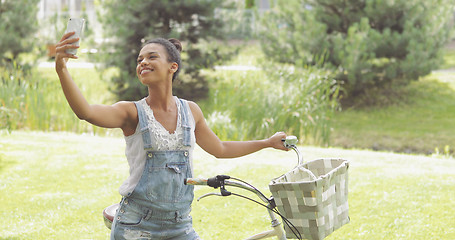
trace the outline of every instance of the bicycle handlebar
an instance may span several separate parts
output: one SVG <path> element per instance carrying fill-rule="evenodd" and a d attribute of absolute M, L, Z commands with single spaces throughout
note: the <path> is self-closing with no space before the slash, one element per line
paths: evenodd
<path fill-rule="evenodd" d="M 215 189 L 219 187 L 220 189 L 221 196 L 228 196 L 232 194 L 232 193 L 226 190 L 224 186 L 229 186 L 241 188 L 249 191 L 256 194 L 262 201 L 269 204 L 271 200 L 266 197 L 257 189 L 253 186 L 241 181 L 235 180 L 228 180 L 232 177 L 225 175 L 218 175 L 211 178 L 188 178 L 184 179 L 184 185 L 206 185 L 215 188 Z"/>
<path fill-rule="evenodd" d="M 226 184 L 222 181 L 229 179 L 230 179 L 230 176 L 224 175 L 217 175 L 216 177 L 208 178 L 188 178 L 184 180 L 185 185 L 207 185 L 214 188 L 217 188 L 222 186 Z M 225 185 L 231 185 L 230 183 L 229 183 Z"/>
<path fill-rule="evenodd" d="M 228 180 L 232 177 L 225 175 L 220 175 L 210 178 L 190 178 L 184 179 L 184 185 L 207 185 L 216 189 L 219 187 L 220 189 L 221 196 L 228 196 L 232 194 L 224 188 L 226 186 L 231 186 L 241 188 L 249 191 L 254 193 L 263 201 L 267 203 L 272 203 L 274 199 L 269 199 L 262 194 L 258 189 L 251 185 L 238 179 Z M 286 148 L 293 149 L 297 154 L 298 160 L 298 164 L 302 164 L 303 160 L 299 151 L 296 145 L 298 141 L 297 137 L 293 136 L 288 136 L 284 139 L 282 139 L 283 144 Z"/>
<path fill-rule="evenodd" d="M 184 179 L 184 184 L 187 185 L 207 185 L 207 183 L 208 179 L 206 178 L 188 178 Z"/>

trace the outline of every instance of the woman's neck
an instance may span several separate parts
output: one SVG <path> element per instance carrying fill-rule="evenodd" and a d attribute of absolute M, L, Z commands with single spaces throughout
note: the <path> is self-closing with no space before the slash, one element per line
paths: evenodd
<path fill-rule="evenodd" d="M 172 85 L 170 88 L 166 87 L 157 88 L 155 87 L 150 87 L 149 85 L 149 94 L 146 99 L 147 104 L 153 109 L 168 111 L 174 108 L 175 106 L 175 100 L 172 94 Z"/>

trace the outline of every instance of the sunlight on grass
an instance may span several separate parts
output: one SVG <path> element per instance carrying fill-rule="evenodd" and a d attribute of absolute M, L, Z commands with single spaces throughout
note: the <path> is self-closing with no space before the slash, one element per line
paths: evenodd
<path fill-rule="evenodd" d="M 1 198 L 0 224 L 9 227 L 0 229 L 1 239 L 107 239 L 110 233 L 104 225 L 101 213 L 103 208 L 121 200 L 117 190 L 129 172 L 124 155 L 124 142 L 122 138 L 93 136 L 65 133 L 15 132 L 11 134 L 0 133 L 0 189 L 2 193 Z M 324 157 L 333 158 L 342 158 L 350 160 L 349 186 L 350 222 L 325 239 L 455 239 L 455 220 L 450 209 L 455 203 L 452 196 L 455 189 L 455 162 L 454 158 L 418 156 L 359 150 L 344 150 L 332 148 L 300 147 L 306 161 Z M 240 239 L 270 228 L 266 210 L 255 204 L 232 196 L 227 198 L 215 197 L 207 198 L 193 204 L 194 227 L 203 239 Z M 279 176 L 294 167 L 297 161 L 294 153 L 268 149 L 239 159 L 217 160 L 196 147 L 194 160 L 195 176 L 211 177 L 217 174 L 227 174 L 241 178 L 261 189 L 266 195 L 270 195 L 268 184 L 271 179 Z M 195 192 L 196 198 L 212 190 L 198 185 Z"/>
<path fill-rule="evenodd" d="M 455 73 L 437 72 L 410 84 L 404 90 L 407 94 L 406 100 L 399 104 L 386 107 L 374 107 L 367 109 L 346 109 L 341 112 L 336 113 L 333 125 L 332 139 L 331 143 L 335 146 L 352 147 L 407 152 L 415 152 L 429 154 L 434 153 L 436 148 L 442 149 L 446 146 L 455 147 L 453 120 L 455 116 Z"/>
<path fill-rule="evenodd" d="M 455 49 L 451 48 L 452 49 L 445 49 L 444 54 L 444 61 L 443 65 L 439 68 L 444 69 L 455 69 Z"/>
<path fill-rule="evenodd" d="M 106 231 L 100 213 L 104 207 L 119 200 L 116 189 L 127 173 L 126 162 L 122 161 L 122 151 L 118 151 L 122 146 L 122 139 L 93 137 L 87 137 L 64 133 L 53 133 L 49 134 L 16 132 L 11 135 L 1 135 L 1 154 L 6 158 L 17 163 L 1 170 L 1 191 L 11 193 L 1 195 L 0 200 L 2 202 L 1 221 L 9 227 L 0 231 L 0 236 L 8 238 L 33 239 L 79 239 L 83 238 L 100 239 L 106 239 Z"/>

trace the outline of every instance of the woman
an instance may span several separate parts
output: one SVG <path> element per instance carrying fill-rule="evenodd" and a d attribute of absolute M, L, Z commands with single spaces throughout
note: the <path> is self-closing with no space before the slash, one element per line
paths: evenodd
<path fill-rule="evenodd" d="M 120 128 L 123 132 L 126 142 L 126 155 L 130 168 L 130 175 L 120 188 L 119 192 L 123 197 L 112 226 L 111 239 L 200 239 L 193 228 L 190 213 L 193 196 L 193 187 L 183 185 L 183 179 L 193 175 L 192 154 L 195 143 L 209 153 L 218 158 L 231 158 L 243 156 L 268 147 L 286 150 L 281 141 L 286 135 L 280 132 L 267 139 L 252 141 L 221 141 L 207 125 L 200 108 L 196 103 L 178 98 L 172 95 L 172 83 L 179 72 L 181 63 L 180 54 L 182 47 L 177 39 L 155 39 L 148 42 L 141 49 L 137 59 L 136 74 L 142 84 L 148 87 L 148 96 L 136 102 L 121 101 L 110 106 L 106 105 L 89 104 L 70 76 L 66 64 L 69 58 L 77 59 L 75 55 L 66 53 L 65 50 L 79 48 L 71 44 L 79 39 L 67 39 L 75 33 L 71 32 L 64 35 L 56 47 L 56 71 L 59 77 L 64 94 L 71 108 L 78 117 L 100 127 L 113 128 Z"/>

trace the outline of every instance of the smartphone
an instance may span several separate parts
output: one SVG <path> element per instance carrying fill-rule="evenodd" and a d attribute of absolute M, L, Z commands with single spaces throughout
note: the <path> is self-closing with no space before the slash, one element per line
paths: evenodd
<path fill-rule="evenodd" d="M 77 38 L 81 38 L 84 24 L 85 23 L 85 19 L 81 18 L 69 18 L 67 25 L 67 28 L 65 33 L 71 32 L 75 32 L 75 34 L 68 38 L 70 39 Z M 77 51 L 77 49 L 67 49 L 66 52 L 67 53 L 71 54 L 76 55 Z M 74 45 L 79 46 L 80 39 L 76 42 L 71 44 Z"/>

